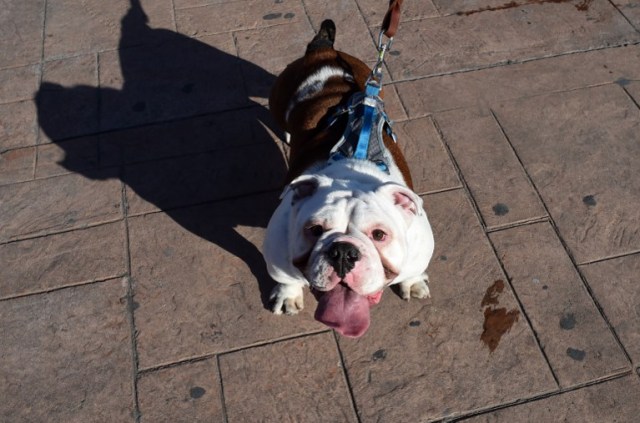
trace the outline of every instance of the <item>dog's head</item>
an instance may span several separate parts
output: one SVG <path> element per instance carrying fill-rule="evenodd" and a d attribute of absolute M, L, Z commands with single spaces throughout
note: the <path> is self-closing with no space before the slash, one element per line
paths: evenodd
<path fill-rule="evenodd" d="M 395 183 L 380 184 L 372 189 L 364 189 L 360 184 L 316 175 L 303 175 L 290 183 L 283 195 L 281 208 L 287 208 L 287 213 L 282 213 L 282 230 L 286 231 L 287 267 L 302 274 L 311 287 L 319 302 L 316 318 L 347 336 L 360 336 L 369 326 L 369 307 L 379 301 L 383 288 L 406 275 L 417 274 L 425 269 L 429 259 L 425 246 L 429 244 L 430 230 L 420 197 L 406 187 Z"/>

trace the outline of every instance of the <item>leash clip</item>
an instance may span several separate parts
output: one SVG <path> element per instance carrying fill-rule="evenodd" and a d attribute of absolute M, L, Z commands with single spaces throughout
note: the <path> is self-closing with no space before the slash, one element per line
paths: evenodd
<path fill-rule="evenodd" d="M 382 66 L 384 62 L 385 53 L 390 50 L 393 41 L 393 37 L 388 37 L 386 41 L 384 40 L 385 34 L 384 30 L 381 30 L 378 37 L 378 42 L 377 46 L 378 54 L 377 60 L 369 77 L 367 83 L 374 78 L 381 87 L 382 84 Z"/>

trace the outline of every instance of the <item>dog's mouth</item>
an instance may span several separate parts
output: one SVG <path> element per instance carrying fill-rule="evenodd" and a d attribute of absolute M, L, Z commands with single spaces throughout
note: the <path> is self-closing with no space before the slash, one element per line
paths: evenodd
<path fill-rule="evenodd" d="M 359 294 L 353 290 L 345 282 L 340 282 L 334 288 L 329 291 L 320 291 L 316 289 L 311 289 L 318 302 L 318 306 L 315 313 L 315 319 L 339 332 L 341 334 L 348 337 L 360 337 L 365 333 L 370 324 L 370 306 L 377 304 L 380 300 L 382 295 L 382 291 L 367 296 Z"/>

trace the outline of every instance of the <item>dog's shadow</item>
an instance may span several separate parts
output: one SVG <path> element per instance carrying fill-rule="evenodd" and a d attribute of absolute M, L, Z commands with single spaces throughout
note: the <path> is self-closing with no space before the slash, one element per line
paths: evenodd
<path fill-rule="evenodd" d="M 265 307 L 268 293 L 273 283 L 268 275 L 259 249 L 235 230 L 236 226 L 266 227 L 270 213 L 276 206 L 279 188 L 284 180 L 286 167 L 282 152 L 267 130 L 278 134 L 265 107 L 253 101 L 250 97 L 266 97 L 275 77 L 260 67 L 208 44 L 165 29 L 151 29 L 147 24 L 147 17 L 137 0 L 131 0 L 130 8 L 123 18 L 118 51 L 100 58 L 100 79 L 105 85 L 122 84 L 122 90 L 82 85 L 67 88 L 47 81 L 41 84 L 36 97 L 39 124 L 46 136 L 63 150 L 65 157 L 59 164 L 69 170 L 93 179 L 120 178 L 134 194 L 129 211 L 133 214 L 157 207 L 190 232 L 218 245 L 247 264 L 258 281 Z M 259 205 L 238 207 L 222 202 L 219 208 L 212 201 L 258 194 Z M 203 203 L 210 206 L 184 208 Z"/>

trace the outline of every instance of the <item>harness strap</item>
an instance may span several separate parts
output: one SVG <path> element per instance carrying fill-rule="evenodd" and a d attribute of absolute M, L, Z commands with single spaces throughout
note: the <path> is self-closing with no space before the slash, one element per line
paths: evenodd
<path fill-rule="evenodd" d="M 356 150 L 353 157 L 357 159 L 367 159 L 367 154 L 369 147 L 369 142 L 371 135 L 371 129 L 376 118 L 377 114 L 376 99 L 378 96 L 380 89 L 378 86 L 368 82 L 365 89 L 365 95 L 363 103 L 364 105 L 364 112 L 363 121 L 358 140 Z"/>
<path fill-rule="evenodd" d="M 380 88 L 375 82 L 371 81 L 366 84 L 365 92 L 358 92 L 352 95 L 347 105 L 337 110 L 333 116 L 329 126 L 333 125 L 343 114 L 348 113 L 348 120 L 345 131 L 339 141 L 335 144 L 330 153 L 329 163 L 348 158 L 371 161 L 382 171 L 389 173 L 389 165 L 392 161 L 390 154 L 384 144 L 383 131 L 391 136 L 395 143 L 396 138 L 391 129 L 392 123 L 384 111 L 383 103 L 379 96 Z"/>

